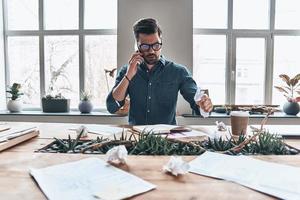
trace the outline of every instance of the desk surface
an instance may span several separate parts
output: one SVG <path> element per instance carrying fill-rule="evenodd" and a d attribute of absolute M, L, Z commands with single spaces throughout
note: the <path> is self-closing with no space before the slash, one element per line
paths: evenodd
<path fill-rule="evenodd" d="M 198 199 L 272 199 L 274 198 L 234 183 L 189 173 L 181 177 L 174 177 L 162 172 L 162 166 L 169 160 L 169 156 L 129 156 L 127 165 L 121 166 L 122 169 L 140 177 L 156 185 L 157 189 L 135 197 L 131 199 L 191 199 L 195 200 Z M 0 189 L 1 199 L 46 199 L 31 177 L 28 172 L 30 168 L 40 168 L 56 164 L 79 160 L 88 157 L 104 157 L 99 155 L 69 154 L 33 153 L 33 151 L 44 146 L 52 141 L 53 137 L 67 138 L 67 135 L 71 133 L 74 138 L 75 134 L 68 131 L 69 124 L 61 124 L 39 123 L 40 135 L 39 137 L 19 145 L 4 152 L 0 153 Z M 254 156 L 258 159 L 300 167 L 300 155 L 294 156 Z M 300 140 L 293 140 L 286 140 L 287 143 L 293 145 L 300 149 Z M 196 156 L 184 156 L 183 159 L 187 161 L 194 159 Z"/>

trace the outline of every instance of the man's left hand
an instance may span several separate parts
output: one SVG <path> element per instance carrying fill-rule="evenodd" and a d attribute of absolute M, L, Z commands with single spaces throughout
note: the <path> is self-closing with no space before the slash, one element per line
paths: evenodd
<path fill-rule="evenodd" d="M 213 105 L 210 98 L 205 94 L 204 94 L 201 99 L 201 100 L 196 102 L 196 104 L 206 112 L 211 112 L 213 108 Z"/>

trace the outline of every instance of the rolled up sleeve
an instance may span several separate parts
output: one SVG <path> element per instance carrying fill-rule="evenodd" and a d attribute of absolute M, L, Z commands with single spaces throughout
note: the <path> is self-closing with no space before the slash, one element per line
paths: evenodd
<path fill-rule="evenodd" d="M 127 65 L 126 65 L 122 67 L 121 68 L 118 73 L 115 83 L 114 87 L 113 88 L 109 93 L 106 99 L 106 105 L 107 109 L 110 113 L 114 113 L 118 111 L 125 103 L 125 97 L 123 101 L 118 101 L 114 99 L 112 93 L 115 87 L 119 86 L 118 85 L 121 81 L 126 73 L 127 69 Z M 126 97 L 128 93 L 128 89 L 125 96 Z"/>
<path fill-rule="evenodd" d="M 181 94 L 184 98 L 190 105 L 193 111 L 194 110 L 196 115 L 200 115 L 200 111 L 199 108 L 194 99 L 195 93 L 196 95 L 197 87 L 196 82 L 195 82 L 187 68 L 184 67 L 181 74 L 183 76 L 181 77 L 180 92 Z"/>

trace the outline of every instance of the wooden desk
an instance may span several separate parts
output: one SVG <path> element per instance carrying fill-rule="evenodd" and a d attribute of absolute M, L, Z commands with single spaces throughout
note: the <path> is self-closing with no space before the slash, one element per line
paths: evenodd
<path fill-rule="evenodd" d="M 194 200 L 201 199 L 274 199 L 274 198 L 237 184 L 225 181 L 206 177 L 189 173 L 181 177 L 174 177 L 162 172 L 162 166 L 169 160 L 169 156 L 129 156 L 128 161 L 126 166 L 122 166 L 121 168 L 150 182 L 157 185 L 157 189 L 135 197 L 131 199 L 140 199 L 144 200 L 153 199 L 165 199 L 163 200 L 184 199 Z M 68 124 L 49 124 L 37 124 L 40 128 L 40 136 L 32 140 L 10 149 L 4 152 L 0 153 L 0 199 L 10 200 L 11 199 L 26 199 L 30 200 L 41 199 L 46 199 L 45 197 L 28 173 L 30 168 L 40 168 L 56 164 L 78 160 L 92 156 L 102 158 L 102 155 L 67 154 L 33 153 L 35 149 L 40 148 L 52 141 L 53 136 L 63 138 L 67 138 L 69 131 L 67 131 Z M 294 156 L 256 156 L 256 158 L 268 161 L 300 167 L 300 155 Z M 300 140 L 288 140 L 287 142 L 300 147 Z M 193 156 L 184 156 L 184 160 L 189 161 L 196 157 Z"/>

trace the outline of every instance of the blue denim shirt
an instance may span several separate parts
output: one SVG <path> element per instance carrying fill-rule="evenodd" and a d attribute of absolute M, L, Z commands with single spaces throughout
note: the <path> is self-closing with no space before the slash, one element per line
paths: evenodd
<path fill-rule="evenodd" d="M 194 97 L 197 90 L 197 86 L 190 73 L 186 67 L 167 60 L 163 57 L 161 57 L 158 63 L 149 72 L 144 62 L 139 66 L 136 74 L 132 79 L 128 87 L 127 93 L 130 98 L 129 123 L 131 125 L 165 124 L 176 124 L 176 108 L 178 93 L 179 91 L 184 98 L 190 105 L 196 114 L 200 115 L 199 109 L 194 100 Z M 111 90 L 106 100 L 107 109 L 110 113 L 114 113 L 119 110 L 119 108 L 123 106 L 125 101 L 117 101 L 113 98 Z M 125 65 L 119 70 L 114 88 L 120 83 L 127 71 L 128 65 Z"/>

